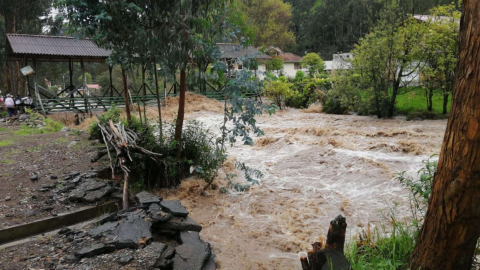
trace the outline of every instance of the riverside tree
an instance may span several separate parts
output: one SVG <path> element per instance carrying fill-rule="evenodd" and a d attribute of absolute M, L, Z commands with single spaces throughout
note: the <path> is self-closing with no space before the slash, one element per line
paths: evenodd
<path fill-rule="evenodd" d="M 401 9 L 394 4 L 385 10 L 384 18 L 374 31 L 363 38 L 353 52 L 354 56 L 353 65 L 357 73 L 361 75 L 364 87 L 367 91 L 373 110 L 379 118 L 384 117 L 393 117 L 395 108 L 396 99 L 401 89 L 408 85 L 406 78 L 415 73 L 421 63 L 418 61 L 421 50 L 420 41 L 424 34 L 425 30 L 421 23 L 412 18 L 402 20 L 400 15 Z"/>
<path fill-rule="evenodd" d="M 434 90 L 441 89 L 443 97 L 443 114 L 447 114 L 447 107 L 449 96 L 452 91 L 455 75 L 455 69 L 458 57 L 458 37 L 460 14 L 453 5 L 435 7 L 430 12 L 432 16 L 426 24 L 427 30 L 424 35 L 423 48 L 420 55 L 420 61 L 426 64 L 422 66 L 421 71 L 423 75 L 424 88 L 426 89 L 427 105 L 427 110 L 432 112 Z"/>
<path fill-rule="evenodd" d="M 480 232 L 480 213 L 479 209 L 480 201 L 480 137 L 480 71 L 478 67 L 480 63 L 479 53 L 480 47 L 480 28 L 476 27 L 480 24 L 480 2 L 473 0 L 464 0 L 460 27 L 459 50 L 459 59 L 456 70 L 452 105 L 441 152 L 426 215 L 412 258 L 411 269 L 434 270 L 440 269 L 463 270 L 471 269 L 472 262 Z"/>

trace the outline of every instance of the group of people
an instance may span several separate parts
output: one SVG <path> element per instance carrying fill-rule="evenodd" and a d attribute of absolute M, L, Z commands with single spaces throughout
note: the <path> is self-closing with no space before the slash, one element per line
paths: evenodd
<path fill-rule="evenodd" d="M 14 116 L 18 115 L 19 111 L 24 112 L 26 107 L 27 108 L 33 109 L 34 108 L 34 104 L 33 99 L 32 99 L 30 94 L 26 97 L 22 98 L 18 95 L 14 98 L 11 94 L 7 94 L 5 98 L 4 99 L 0 99 L 0 101 L 3 101 L 4 105 L 6 108 L 8 112 L 8 117 L 11 118 Z"/>

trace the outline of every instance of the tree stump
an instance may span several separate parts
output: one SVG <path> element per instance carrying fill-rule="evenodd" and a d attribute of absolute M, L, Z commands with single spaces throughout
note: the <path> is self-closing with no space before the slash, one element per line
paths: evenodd
<path fill-rule="evenodd" d="M 348 270 L 352 267 L 344 255 L 344 250 L 345 234 L 347 225 L 346 220 L 343 216 L 340 215 L 330 222 L 330 225 L 325 246 L 320 242 L 316 242 L 312 244 L 313 250 L 309 252 L 307 257 L 300 257 L 302 268 L 304 270 Z"/>

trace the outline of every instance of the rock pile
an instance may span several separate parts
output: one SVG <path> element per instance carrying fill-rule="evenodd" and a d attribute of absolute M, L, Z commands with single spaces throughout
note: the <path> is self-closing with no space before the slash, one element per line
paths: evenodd
<path fill-rule="evenodd" d="M 203 227 L 188 217 L 189 212 L 179 201 L 162 201 L 161 197 L 155 196 L 147 192 L 141 192 L 135 196 L 140 207 L 128 212 L 122 211 L 106 215 L 98 220 L 98 226 L 89 230 L 87 234 L 96 241 L 74 252 L 75 260 L 79 261 L 86 258 L 93 258 L 100 255 L 115 252 L 118 256 L 115 261 L 120 265 L 128 265 L 139 261 L 149 269 L 196 270 L 207 270 L 216 269 L 214 258 L 210 245 L 202 241 L 198 235 Z M 83 183 L 83 190 L 87 190 L 87 184 Z M 137 252 L 131 252 L 127 250 L 137 250 Z"/>
<path fill-rule="evenodd" d="M 64 197 L 69 200 L 62 200 L 65 202 L 78 202 L 93 203 L 114 198 L 121 199 L 121 190 L 118 185 L 118 184 L 113 181 L 108 181 L 96 179 L 97 173 L 94 171 L 90 171 L 82 174 L 79 172 L 71 172 L 66 175 L 62 181 L 58 181 L 53 183 L 43 184 L 39 190 L 41 192 L 45 192 L 52 190 L 59 195 L 64 193 Z M 55 175 L 52 179 L 58 179 Z"/>

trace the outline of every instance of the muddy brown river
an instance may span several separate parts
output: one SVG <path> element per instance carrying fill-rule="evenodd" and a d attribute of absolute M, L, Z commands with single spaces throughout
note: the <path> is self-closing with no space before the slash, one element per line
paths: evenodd
<path fill-rule="evenodd" d="M 408 194 L 395 178 L 397 172 L 404 171 L 413 176 L 428 156 L 439 154 L 447 120 L 425 121 L 407 121 L 403 118 L 380 120 L 373 117 L 331 115 L 316 113 L 308 113 L 289 108 L 272 116 L 258 116 L 259 126 L 264 130 L 265 136 L 256 139 L 254 147 L 238 144 L 228 149 L 230 160 L 225 167 L 225 171 L 235 171 L 232 164 L 236 159 L 264 173 L 259 185 L 244 193 L 231 191 L 227 195 L 215 190 L 202 197 L 198 191 L 204 183 L 197 179 L 186 180 L 180 189 L 161 191 L 166 199 L 180 199 L 191 212 L 192 218 L 201 223 L 204 228 L 201 233 L 202 239 L 211 243 L 217 256 L 216 260 L 221 268 L 230 270 L 241 269 L 301 269 L 299 259 L 312 244 L 327 233 L 329 220 L 340 214 L 347 218 L 347 239 L 352 239 L 369 225 L 373 227 L 386 223 L 379 212 L 387 211 L 394 202 L 398 204 L 395 214 L 399 219 L 409 217 Z M 195 119 L 202 122 L 213 131 L 217 131 L 223 117 L 220 113 L 199 111 L 189 114 L 187 119 Z M 225 185 L 224 171 L 217 180 L 220 186 Z M 245 181 L 240 175 L 236 181 L 241 183 Z"/>

